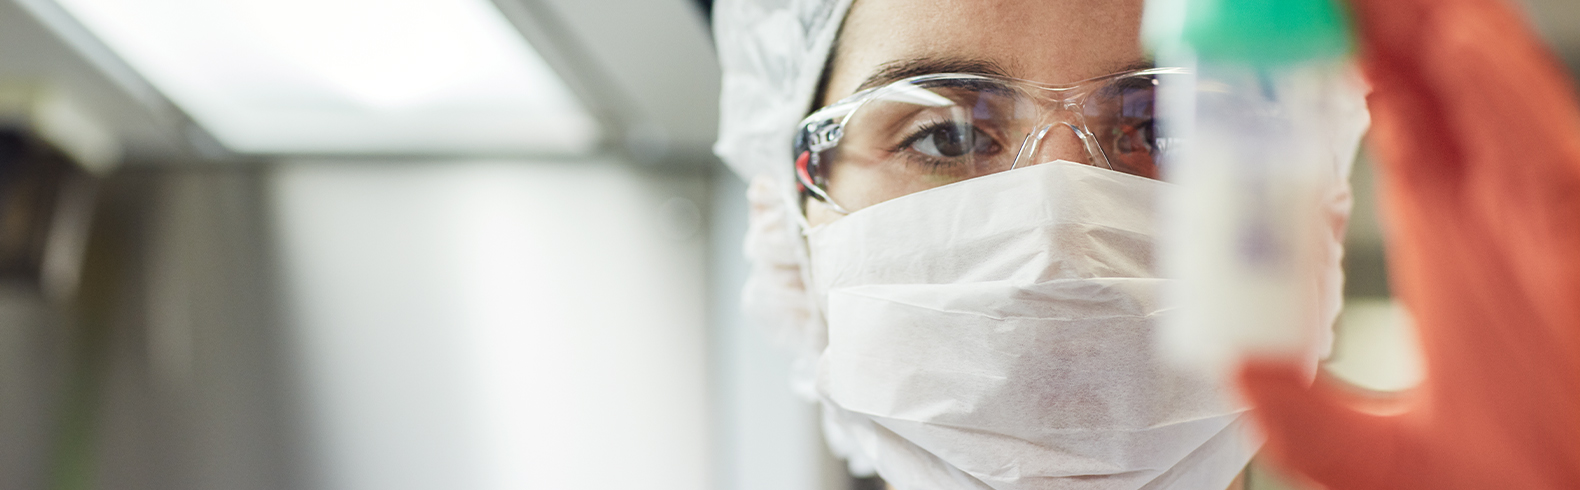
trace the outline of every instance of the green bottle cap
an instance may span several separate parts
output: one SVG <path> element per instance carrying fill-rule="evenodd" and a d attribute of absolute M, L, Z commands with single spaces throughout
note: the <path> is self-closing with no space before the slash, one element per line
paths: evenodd
<path fill-rule="evenodd" d="M 1160 29 L 1148 25 L 1152 34 L 1148 40 L 1155 49 L 1186 44 L 1201 61 L 1220 61 L 1266 66 L 1333 58 L 1347 55 L 1352 47 L 1351 29 L 1347 10 L 1335 0 L 1150 0 L 1147 7 L 1161 12 L 1149 12 L 1147 23 L 1170 23 L 1174 25 Z M 1167 19 L 1183 13 L 1183 23 L 1179 18 Z"/>

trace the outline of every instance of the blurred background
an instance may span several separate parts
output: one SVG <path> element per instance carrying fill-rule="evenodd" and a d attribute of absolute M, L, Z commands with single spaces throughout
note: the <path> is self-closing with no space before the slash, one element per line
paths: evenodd
<path fill-rule="evenodd" d="M 709 32 L 708 0 L 0 0 L 0 489 L 855 489 L 875 482 L 851 479 L 823 448 L 813 407 L 790 393 L 787 357 L 742 318 L 737 304 L 747 268 L 739 247 L 745 228 L 745 185 L 712 157 L 719 79 Z M 1409 346 L 1408 316 L 1389 300 L 1374 175 L 1363 162 L 1355 174 L 1358 198 L 1346 266 L 1348 302 L 1330 370 L 1374 390 L 1407 389 L 1421 374 Z M 1531 0 L 1531 16 L 1572 68 L 1580 63 L 1580 5 L 1566 0 Z"/>

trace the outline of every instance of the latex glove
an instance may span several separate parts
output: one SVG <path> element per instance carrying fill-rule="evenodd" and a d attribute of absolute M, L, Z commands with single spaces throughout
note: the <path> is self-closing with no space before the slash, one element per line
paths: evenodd
<path fill-rule="evenodd" d="M 1390 225 L 1389 262 L 1394 291 L 1416 319 L 1428 373 L 1419 389 L 1390 403 L 1368 398 L 1325 377 L 1309 388 L 1296 364 L 1271 361 L 1246 363 L 1239 374 L 1244 393 L 1261 408 L 1255 415 L 1269 436 L 1266 452 L 1281 465 L 1333 489 L 1580 489 L 1580 111 L 1562 68 L 1510 2 L 1494 0 L 1352 0 L 1361 40 L 1362 65 L 1375 90 L 1369 100 L 1375 123 L 1371 141 L 1385 183 L 1383 210 Z"/>

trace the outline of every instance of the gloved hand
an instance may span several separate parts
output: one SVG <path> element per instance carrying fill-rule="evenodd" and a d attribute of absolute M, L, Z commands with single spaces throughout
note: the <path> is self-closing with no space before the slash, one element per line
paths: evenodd
<path fill-rule="evenodd" d="M 1580 116 L 1573 89 L 1558 63 L 1510 2 L 1502 0 L 1351 0 L 1361 41 L 1362 65 L 1375 90 L 1369 100 L 1374 120 L 1371 143 L 1385 183 L 1384 213 L 1390 226 L 1389 259 L 1394 290 L 1416 319 L 1428 374 L 1420 388 L 1396 400 L 1372 399 L 1327 378 L 1309 387 L 1298 365 L 1279 361 L 1253 361 L 1241 366 L 1242 391 L 1260 407 L 1255 416 L 1269 436 L 1266 451 L 1278 464 L 1333 489 L 1580 489 Z"/>

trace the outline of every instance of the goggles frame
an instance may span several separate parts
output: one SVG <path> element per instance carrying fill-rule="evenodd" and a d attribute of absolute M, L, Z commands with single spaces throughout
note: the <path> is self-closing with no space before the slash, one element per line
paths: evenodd
<path fill-rule="evenodd" d="M 917 84 L 942 80 L 981 81 L 1028 89 L 1025 93 L 1037 95 L 1034 99 L 1056 105 L 1059 109 L 1075 113 L 1079 126 L 1061 122 L 1080 139 L 1094 165 L 1113 170 L 1112 164 L 1086 122 L 1083 111 L 1087 96 L 1119 79 L 1155 75 L 1189 75 L 1192 71 L 1182 67 L 1155 67 L 1113 73 L 1066 84 L 1049 84 L 1011 77 L 961 73 L 947 73 L 920 75 L 860 91 L 817 110 L 802 119 L 793 145 L 794 171 L 798 189 L 803 198 L 811 197 L 826 204 L 841 215 L 853 212 L 838 204 L 823 187 L 826 183 L 820 182 L 820 152 L 836 147 L 844 135 L 845 126 L 866 104 L 884 97 L 918 90 Z M 1011 169 L 1018 167 L 1028 153 L 1035 153 L 1036 147 L 1055 125 L 1040 126 L 1022 141 Z"/>

